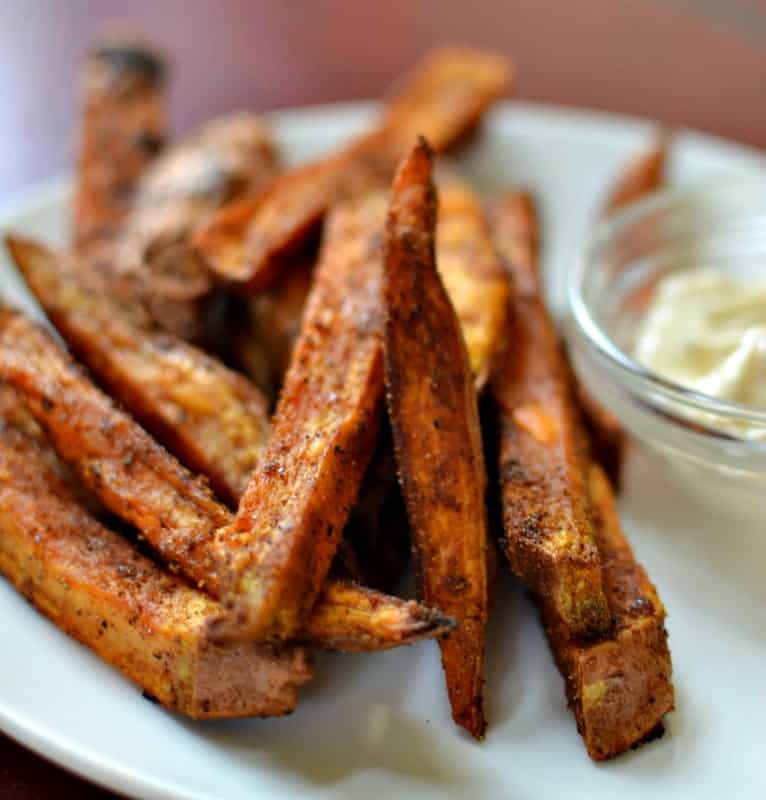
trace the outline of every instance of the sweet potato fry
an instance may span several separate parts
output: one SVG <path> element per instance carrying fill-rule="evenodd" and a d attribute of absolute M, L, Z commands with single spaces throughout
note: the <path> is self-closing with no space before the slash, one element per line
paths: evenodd
<path fill-rule="evenodd" d="M 388 404 L 400 481 L 411 526 L 420 593 L 425 603 L 453 616 L 460 626 L 439 642 L 454 720 L 477 738 L 482 738 L 486 727 L 482 707 L 482 672 L 485 627 L 488 613 L 487 521 L 484 495 L 486 480 L 476 397 L 468 354 L 455 312 L 436 270 L 434 253 L 437 201 L 431 175 L 431 152 L 423 139 L 401 163 L 394 179 L 385 236 L 385 374 Z"/>
<path fill-rule="evenodd" d="M 611 621 L 603 590 L 598 552 L 595 545 L 586 486 L 587 441 L 573 393 L 572 378 L 552 322 L 537 289 L 536 262 L 529 243 L 525 249 L 505 252 L 516 289 L 512 300 L 506 352 L 497 359 L 490 389 L 498 417 L 499 465 L 503 511 L 504 547 L 512 569 L 550 608 L 550 616 L 557 615 L 563 627 L 572 635 L 589 636 L 606 631 Z M 527 197 L 503 205 L 496 216 L 495 231 L 506 224 L 506 214 L 520 214 L 518 221 L 509 224 L 509 229 L 534 230 L 531 202 Z M 525 258 L 517 259 L 516 252 L 525 252 Z M 497 237 L 501 247 L 504 236 Z"/>
<path fill-rule="evenodd" d="M 671 135 L 666 131 L 661 131 L 654 145 L 646 152 L 641 154 L 628 164 L 627 168 L 620 174 L 608 196 L 604 208 L 605 215 L 615 212 L 641 199 L 652 192 L 659 190 L 665 184 L 665 176 L 671 140 Z"/>
<path fill-rule="evenodd" d="M 312 672 L 305 651 L 299 646 L 216 645 L 207 633 L 208 622 L 223 611 L 217 603 L 164 571 L 135 550 L 127 540 L 102 526 L 81 506 L 52 467 L 46 443 L 7 423 L 0 423 L 0 571 L 32 603 L 64 631 L 92 649 L 165 706 L 195 719 L 279 715 L 295 709 L 297 688 L 309 680 Z"/>
<path fill-rule="evenodd" d="M 239 208 L 233 213 L 227 208 L 197 233 L 196 243 L 211 270 L 222 280 L 237 284 L 253 292 L 263 290 L 276 279 L 280 269 L 279 256 L 295 246 L 317 227 L 331 203 L 341 195 L 354 193 L 369 182 L 371 175 L 389 179 L 399 157 L 418 133 L 425 135 L 436 150 L 442 150 L 454 143 L 477 124 L 485 110 L 509 85 L 513 73 L 507 60 L 496 54 L 455 47 L 434 50 L 408 77 L 399 91 L 389 103 L 378 128 L 329 158 L 286 173 L 274 182 L 261 203 Z"/>
<path fill-rule="evenodd" d="M 29 240 L 9 235 L 7 242 L 10 252 L 33 293 L 76 356 L 80 358 L 97 378 L 138 420 L 190 468 L 208 476 L 216 493 L 236 505 L 264 448 L 269 432 L 267 400 L 250 382 L 201 351 L 165 333 L 143 330 L 132 323 L 109 297 L 89 291 L 62 257 Z"/>
<path fill-rule="evenodd" d="M 166 135 L 166 115 L 164 89 L 165 64 L 158 54 L 141 42 L 128 39 L 117 39 L 104 42 L 89 55 L 83 67 L 81 82 L 82 112 L 74 209 L 74 241 L 79 250 L 114 238 L 130 210 L 136 185 L 147 165 L 162 148 Z"/>
<path fill-rule="evenodd" d="M 480 204 L 468 185 L 451 173 L 438 181 L 439 207 L 436 241 L 436 258 L 439 274 L 457 314 L 468 351 L 472 371 L 477 390 L 481 391 L 489 376 L 491 361 L 502 335 L 507 312 L 510 286 L 507 274 L 491 239 Z"/>
<path fill-rule="evenodd" d="M 378 651 L 444 635 L 454 629 L 456 624 L 450 617 L 412 601 L 407 601 L 344 581 L 328 581 L 323 588 L 319 601 L 301 631 L 298 639 L 309 642 L 322 642 L 324 648 L 347 652 L 365 652 Z"/>
<path fill-rule="evenodd" d="M 614 622 L 614 632 L 591 642 L 570 639 L 562 632 L 557 619 L 546 618 L 547 633 L 552 652 L 566 681 L 567 695 L 589 754 L 595 760 L 608 759 L 662 733 L 663 716 L 674 709 L 674 692 L 671 680 L 672 667 L 664 623 L 665 611 L 654 587 L 634 555 L 620 525 L 611 486 L 601 467 L 592 463 L 589 473 L 589 489 L 593 508 L 596 539 L 601 554 L 605 590 Z"/>
<path fill-rule="evenodd" d="M 215 120 L 165 150 L 146 171 L 137 185 L 132 208 L 124 223 L 115 252 L 115 262 L 118 273 L 131 275 L 141 291 L 141 298 L 160 326 L 187 339 L 200 339 L 204 333 L 205 314 L 212 285 L 209 273 L 190 244 L 191 230 L 227 201 L 257 195 L 276 174 L 276 157 L 268 129 L 260 119 L 252 114 L 236 113 Z"/>
<path fill-rule="evenodd" d="M 218 495 L 237 505 L 268 439 L 270 427 L 265 398 L 243 377 L 225 368 L 219 361 L 167 334 L 143 330 L 126 319 L 110 298 L 91 291 L 80 282 L 74 264 L 31 241 L 10 235 L 7 240 L 11 253 L 34 294 L 75 354 L 82 360 L 122 405 L 189 468 L 208 477 Z M 364 489 L 345 533 L 350 547 L 341 554 L 356 555 L 348 576 L 379 588 L 389 588 L 400 574 L 407 549 L 406 522 L 395 515 L 396 499 L 390 499 L 388 476 L 382 463 L 374 476 L 365 479 Z M 395 484 L 395 470 L 391 462 L 390 481 Z"/>
<path fill-rule="evenodd" d="M 211 566 L 210 552 L 216 529 L 231 523 L 234 516 L 213 498 L 204 482 L 190 474 L 133 421 L 97 389 L 44 331 L 18 312 L 3 309 L 0 313 L 0 379 L 15 385 L 33 417 L 42 425 L 59 455 L 72 466 L 83 483 L 115 514 L 132 524 L 170 567 L 184 575 L 217 600 L 221 595 L 219 579 Z M 348 613 L 356 590 L 360 610 L 370 607 L 369 590 L 349 584 L 343 590 L 343 609 L 324 608 L 325 600 L 310 613 L 318 613 L 322 619 L 312 631 L 326 640 L 310 640 L 315 646 L 332 649 L 341 641 L 346 649 L 374 649 L 375 642 L 382 648 L 391 647 L 397 638 L 411 640 L 438 635 L 441 623 L 430 629 L 419 624 L 429 613 L 422 609 L 414 614 L 409 629 L 404 628 L 401 604 L 396 598 L 389 598 L 389 615 L 381 605 L 376 616 L 361 614 L 352 619 Z M 364 619 L 376 624 L 355 648 L 352 643 Z M 311 636 L 297 631 L 296 636 L 304 640 Z M 387 620 L 392 624 L 387 631 L 383 626 Z M 330 587 L 329 600 L 335 596 Z"/>
<path fill-rule="evenodd" d="M 385 212 L 385 195 L 373 192 L 338 206 L 328 220 L 314 282 L 275 416 L 269 445 L 240 504 L 234 523 L 217 533 L 217 573 L 222 577 L 225 601 L 232 611 L 228 621 L 222 621 L 221 636 L 239 638 L 290 637 L 314 604 L 335 553 L 345 523 L 378 438 L 380 406 L 383 392 L 380 236 Z"/>

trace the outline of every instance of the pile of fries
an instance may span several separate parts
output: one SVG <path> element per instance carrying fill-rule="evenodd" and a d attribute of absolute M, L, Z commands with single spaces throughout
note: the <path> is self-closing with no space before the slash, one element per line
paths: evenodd
<path fill-rule="evenodd" d="M 537 214 L 531 197 L 514 189 L 484 203 L 442 154 L 474 131 L 492 102 L 508 89 L 514 71 L 503 56 L 453 46 L 432 52 L 389 96 L 375 128 L 333 155 L 299 169 L 283 170 L 265 121 L 246 113 L 218 119 L 181 141 L 167 143 L 164 59 L 139 41 L 115 40 L 94 49 L 82 67 L 83 105 L 71 248 L 61 253 L 16 235 L 6 237 L 13 260 L 66 346 L 17 310 L 0 308 L 0 570 L 42 613 L 128 676 L 161 704 L 193 718 L 281 715 L 294 710 L 299 688 L 311 679 L 310 650 L 374 651 L 437 638 L 454 720 L 479 740 L 486 730 L 482 700 L 485 633 L 497 564 L 504 561 L 533 594 L 588 752 L 595 759 L 607 759 L 658 734 L 674 702 L 663 606 L 619 526 L 611 480 L 617 473 L 622 437 L 618 424 L 577 386 L 540 293 Z M 611 205 L 626 203 L 661 183 L 663 147 L 632 169 Z M 419 600 L 393 596 L 412 550 Z M 502 505 L 502 529 L 493 530 L 487 506 Z"/>

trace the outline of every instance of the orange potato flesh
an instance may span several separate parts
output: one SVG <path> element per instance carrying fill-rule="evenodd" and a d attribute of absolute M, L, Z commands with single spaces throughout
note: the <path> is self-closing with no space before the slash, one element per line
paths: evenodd
<path fill-rule="evenodd" d="M 505 550 L 513 571 L 537 594 L 572 635 L 591 636 L 608 630 L 611 621 L 601 579 L 600 560 L 594 539 L 586 486 L 587 441 L 573 393 L 572 379 L 554 327 L 541 298 L 538 288 L 534 207 L 528 197 L 505 196 L 491 214 L 496 239 L 512 273 L 516 290 L 512 299 L 506 351 L 497 359 L 490 390 L 498 417 L 499 455 Z"/>
<path fill-rule="evenodd" d="M 435 252 L 437 199 L 431 176 L 431 153 L 424 140 L 401 162 L 394 180 L 385 237 L 385 371 L 389 414 L 393 431 L 397 466 L 411 527 L 421 596 L 426 604 L 455 617 L 459 628 L 439 641 L 453 718 L 476 738 L 483 738 L 486 726 L 482 706 L 482 672 L 488 604 L 487 525 L 484 495 L 486 480 L 476 396 L 469 358 L 458 319 L 436 269 Z"/>
<path fill-rule="evenodd" d="M 84 484 L 114 513 L 132 524 L 172 569 L 180 572 L 216 599 L 221 596 L 219 577 L 211 564 L 210 552 L 217 529 L 232 522 L 232 514 L 215 500 L 204 482 L 187 471 L 126 414 L 116 408 L 110 399 L 98 390 L 44 331 L 18 312 L 4 310 L 0 312 L 0 378 L 14 385 L 32 415 L 43 427 L 59 455 L 70 464 Z M 382 604 L 385 596 L 354 585 L 344 585 L 342 607 L 329 607 L 335 595 L 330 585 L 324 599 L 302 622 L 309 625 L 308 632 L 296 631 L 296 637 L 332 650 L 341 642 L 345 649 L 383 649 L 441 633 L 443 618 L 430 616 L 432 627 L 422 624 L 429 612 L 421 608 L 415 611 L 396 598 L 388 597 L 388 612 Z M 359 631 L 363 619 L 373 625 L 361 639 Z M 349 613 L 355 593 L 360 613 L 354 617 Z M 380 613 L 364 615 L 373 604 Z M 318 618 L 316 624 L 310 620 L 315 613 Z"/>
<path fill-rule="evenodd" d="M 0 423 L 0 572 L 50 620 L 129 677 L 163 705 L 195 719 L 282 715 L 295 709 L 297 689 L 312 677 L 305 650 L 297 646 L 246 645 L 221 646 L 211 641 L 207 630 L 209 621 L 222 613 L 220 605 L 140 555 L 128 541 L 99 524 L 79 503 L 51 465 L 52 455 L 44 441 L 33 438 L 6 421 Z"/>
<path fill-rule="evenodd" d="M 665 611 L 654 587 L 637 561 L 621 528 L 610 483 L 600 466 L 591 464 L 588 483 L 594 514 L 596 539 L 602 559 L 605 591 L 614 620 L 614 629 L 610 634 L 591 642 L 570 639 L 563 634 L 555 619 L 546 619 L 547 634 L 552 651 L 566 682 L 567 695 L 589 754 L 595 760 L 608 759 L 661 734 L 663 716 L 674 709 L 674 691 L 671 679 L 672 667 L 664 623 Z"/>
<path fill-rule="evenodd" d="M 275 181 L 261 202 L 247 208 L 239 206 L 233 217 L 227 208 L 197 233 L 196 244 L 211 270 L 221 279 L 253 292 L 267 288 L 279 275 L 281 263 L 278 257 L 293 248 L 317 228 L 330 205 L 339 197 L 352 194 L 369 184 L 373 177 L 389 179 L 398 159 L 417 134 L 426 136 L 436 150 L 443 150 L 460 139 L 477 124 L 485 110 L 508 86 L 512 77 L 512 68 L 505 58 L 496 54 L 457 47 L 445 47 L 434 51 L 406 77 L 401 88 L 389 102 L 377 128 L 328 158 L 286 173 Z"/>
<path fill-rule="evenodd" d="M 266 452 L 243 498 L 233 524 L 218 532 L 216 545 L 217 569 L 222 579 L 225 599 L 232 612 L 228 621 L 222 621 L 221 636 L 238 638 L 291 637 L 316 600 L 331 563 L 379 434 L 379 412 L 383 394 L 380 236 L 385 212 L 385 196 L 373 192 L 338 206 L 328 220 L 316 274 L 272 426 L 272 434 Z"/>

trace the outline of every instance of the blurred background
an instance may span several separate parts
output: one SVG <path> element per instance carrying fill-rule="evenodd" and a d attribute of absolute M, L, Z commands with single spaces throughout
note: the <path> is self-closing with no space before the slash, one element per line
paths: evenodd
<path fill-rule="evenodd" d="M 0 116 L 0 201 L 31 182 L 70 167 L 78 102 L 76 77 L 79 58 L 105 25 L 118 22 L 138 30 L 170 53 L 174 64 L 172 103 L 175 128 L 181 132 L 213 114 L 242 107 L 266 110 L 293 105 L 375 97 L 432 43 L 457 40 L 500 49 L 512 55 L 518 66 L 517 98 L 526 100 L 596 108 L 653 118 L 698 129 L 766 148 L 766 0 L 387 0 L 379 3 L 342 0 L 130 0 L 2 0 L 0 7 L 0 73 L 3 77 L 3 112 Z"/>

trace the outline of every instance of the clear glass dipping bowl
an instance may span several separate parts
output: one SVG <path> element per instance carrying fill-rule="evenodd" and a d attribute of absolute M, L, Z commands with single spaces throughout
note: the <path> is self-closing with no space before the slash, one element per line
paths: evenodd
<path fill-rule="evenodd" d="M 668 273 L 700 266 L 710 267 L 740 278 L 756 275 L 766 279 L 766 178 L 752 179 L 719 179 L 688 190 L 664 191 L 599 224 L 568 276 L 567 336 L 576 372 L 593 396 L 614 414 L 631 434 L 678 466 L 729 479 L 760 491 L 766 502 L 766 411 L 710 397 L 661 378 L 635 361 L 631 355 L 639 326 L 657 280 Z M 762 440 L 731 427 L 732 420 L 746 426 Z"/>

